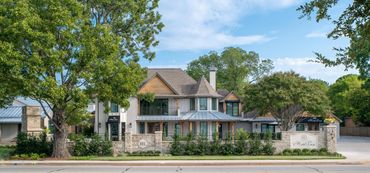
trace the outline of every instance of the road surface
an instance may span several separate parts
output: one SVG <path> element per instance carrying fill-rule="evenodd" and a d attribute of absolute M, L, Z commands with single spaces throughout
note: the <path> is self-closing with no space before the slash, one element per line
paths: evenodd
<path fill-rule="evenodd" d="M 346 172 L 355 173 L 370 173 L 370 165 L 293 165 L 289 166 L 204 166 L 200 167 L 188 166 L 156 166 L 148 167 L 144 166 L 135 167 L 113 166 L 0 166 L 0 172 L 3 173 L 146 173 L 144 172 L 152 173 L 298 173 L 342 173 Z"/>

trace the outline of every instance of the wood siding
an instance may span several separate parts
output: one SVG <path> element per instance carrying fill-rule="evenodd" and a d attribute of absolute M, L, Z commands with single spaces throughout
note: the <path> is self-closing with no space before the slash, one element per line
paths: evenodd
<path fill-rule="evenodd" d="M 139 93 L 146 93 L 150 92 L 155 94 L 156 95 L 175 95 L 175 93 L 167 86 L 165 82 L 161 80 L 158 76 L 155 76 L 144 85 L 139 91 Z"/>

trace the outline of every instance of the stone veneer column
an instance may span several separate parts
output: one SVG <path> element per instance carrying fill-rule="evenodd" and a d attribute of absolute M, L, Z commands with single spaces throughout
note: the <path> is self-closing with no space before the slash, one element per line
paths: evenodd
<path fill-rule="evenodd" d="M 131 132 L 125 132 L 125 142 L 124 140 L 125 144 L 124 146 L 125 148 L 125 152 L 127 152 L 131 153 L 132 151 L 132 136 Z"/>
<path fill-rule="evenodd" d="M 326 125 L 328 126 L 324 126 L 324 132 L 326 147 L 327 148 L 329 152 L 336 152 L 336 142 L 337 144 L 336 137 L 336 126 L 334 125 Z"/>
<path fill-rule="evenodd" d="M 38 135 L 44 130 L 41 128 L 41 124 L 40 107 L 38 106 L 25 106 L 23 107 L 22 108 L 22 130 L 20 131 L 30 134 Z"/>
<path fill-rule="evenodd" d="M 162 144 L 162 131 L 155 131 L 155 148 L 160 149 Z"/>

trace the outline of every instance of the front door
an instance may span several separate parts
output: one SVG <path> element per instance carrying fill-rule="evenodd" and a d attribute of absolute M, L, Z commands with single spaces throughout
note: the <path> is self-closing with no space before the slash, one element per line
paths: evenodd
<path fill-rule="evenodd" d="M 110 132 L 111 136 L 111 140 L 114 141 L 118 141 L 119 139 L 119 127 L 118 123 L 111 123 L 110 126 L 111 134 Z"/>

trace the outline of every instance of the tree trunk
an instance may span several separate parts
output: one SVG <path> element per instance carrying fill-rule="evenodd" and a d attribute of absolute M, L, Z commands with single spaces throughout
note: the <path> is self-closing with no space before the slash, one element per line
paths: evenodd
<path fill-rule="evenodd" d="M 67 145 L 67 138 L 68 134 L 67 129 L 68 128 L 67 124 L 65 120 L 65 110 L 61 109 L 57 109 L 55 110 L 52 118 L 57 127 L 55 129 L 54 136 L 54 140 L 52 157 L 60 159 L 65 159 L 70 157 L 71 156 L 68 150 Z"/>

